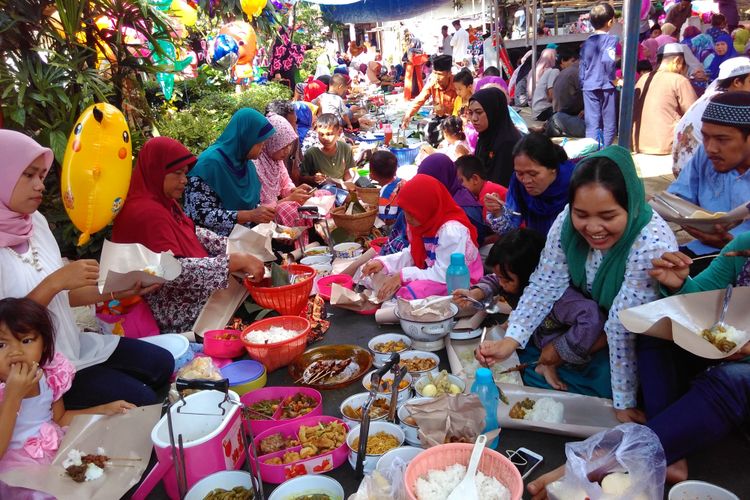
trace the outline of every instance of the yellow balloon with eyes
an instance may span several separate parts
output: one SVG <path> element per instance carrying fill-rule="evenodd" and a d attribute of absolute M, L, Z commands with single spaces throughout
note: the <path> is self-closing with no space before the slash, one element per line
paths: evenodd
<path fill-rule="evenodd" d="M 79 246 L 89 241 L 90 235 L 106 227 L 120 211 L 124 204 L 129 187 L 132 169 L 132 149 L 129 129 L 124 116 L 116 107 L 106 103 L 97 103 L 86 109 L 77 120 L 67 144 L 62 166 L 61 190 L 64 206 L 72 222 L 82 233 L 78 241 Z"/>

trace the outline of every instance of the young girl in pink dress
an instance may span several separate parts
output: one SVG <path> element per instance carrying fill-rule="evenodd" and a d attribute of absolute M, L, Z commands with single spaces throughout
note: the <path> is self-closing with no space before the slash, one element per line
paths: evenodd
<path fill-rule="evenodd" d="M 0 300 L 0 394 L 0 471 L 36 464 L 47 464 L 52 462 L 64 434 L 64 429 L 76 414 L 99 414 L 112 415 L 125 412 L 136 406 L 125 401 L 118 401 L 82 410 L 66 410 L 61 397 L 71 386 L 75 373 L 75 368 L 67 358 L 54 350 L 54 331 L 51 319 L 46 308 L 27 298 L 7 298 Z"/>

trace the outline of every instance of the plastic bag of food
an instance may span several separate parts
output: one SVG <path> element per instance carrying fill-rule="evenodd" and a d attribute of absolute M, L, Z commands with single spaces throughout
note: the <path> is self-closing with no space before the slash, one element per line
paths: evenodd
<path fill-rule="evenodd" d="M 348 497 L 348 500 L 407 500 L 408 497 L 404 483 L 403 478 L 406 468 L 408 464 L 400 458 L 396 457 L 388 468 L 381 470 L 376 470 L 365 476 L 360 485 L 357 492 Z"/>
<path fill-rule="evenodd" d="M 204 356 L 195 358 L 187 364 L 178 370 L 175 379 L 181 378 L 187 380 L 208 380 L 217 381 L 223 378 L 219 370 L 214 364 L 210 357 Z M 169 393 L 170 402 L 174 403 L 180 398 L 177 392 L 175 383 L 172 383 Z M 189 390 L 184 392 L 183 397 L 196 391 Z"/>
<path fill-rule="evenodd" d="M 584 441 L 566 444 L 566 472 L 564 477 L 547 487 L 548 497 L 553 500 L 613 500 L 623 498 L 635 500 L 646 500 L 663 497 L 663 491 L 666 473 L 666 462 L 664 452 L 659 439 L 653 431 L 647 427 L 639 424 L 627 423 L 592 436 Z"/>

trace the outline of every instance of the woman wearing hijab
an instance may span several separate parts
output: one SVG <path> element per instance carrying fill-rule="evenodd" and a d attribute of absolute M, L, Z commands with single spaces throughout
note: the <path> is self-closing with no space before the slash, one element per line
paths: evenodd
<path fill-rule="evenodd" d="M 640 44 L 643 54 L 643 58 L 647 60 L 651 63 L 653 69 L 657 64 L 657 57 L 658 53 L 659 45 L 656 39 L 652 38 L 648 38 Z"/>
<path fill-rule="evenodd" d="M 476 231 L 464 212 L 455 202 L 446 188 L 436 178 L 418 173 L 413 179 L 404 184 L 398 195 L 399 207 L 405 214 L 409 236 L 409 246 L 397 253 L 378 257 L 368 262 L 361 271 L 366 276 L 383 271 L 389 276 L 378 292 L 378 299 L 386 300 L 394 294 L 405 299 L 423 298 L 432 295 L 447 295 L 446 272 L 451 260 L 451 254 L 459 253 L 464 255 L 466 264 L 469 269 L 471 283 L 475 283 L 483 276 L 483 267 L 478 248 Z"/>
<path fill-rule="evenodd" d="M 316 79 L 308 82 L 304 90 L 303 97 L 304 102 L 311 102 L 327 91 L 328 85 L 320 79 Z"/>
<path fill-rule="evenodd" d="M 98 289 L 99 266 L 95 260 L 79 260 L 63 266 L 59 248 L 44 216 L 37 211 L 44 191 L 43 181 L 53 161 L 52 151 L 39 145 L 32 139 L 18 132 L 0 129 L 0 149 L 3 153 L 0 189 L 0 298 L 27 297 L 44 306 L 50 311 L 55 331 L 55 347 L 73 363 L 77 370 L 71 389 L 64 396 L 66 408 L 77 409 L 95 406 L 117 400 L 125 400 L 140 406 L 160 402 L 157 392 L 166 386 L 174 369 L 174 359 L 169 352 L 159 347 L 134 339 L 83 332 L 76 325 L 71 306 L 91 305 L 99 302 L 122 299 L 151 292 L 155 287 L 118 292 L 102 296 Z"/>
<path fill-rule="evenodd" d="M 480 246 L 483 242 L 489 230 L 482 217 L 483 208 L 481 204 L 462 183 L 458 176 L 454 162 L 446 155 L 442 153 L 434 153 L 423 160 L 416 173 L 428 175 L 438 180 L 448 191 L 456 204 L 463 209 L 467 217 L 474 227 L 477 232 L 477 240 Z"/>
<path fill-rule="evenodd" d="M 298 208 L 310 198 L 310 187 L 306 185 L 296 186 L 290 177 L 282 159 L 288 156 L 298 137 L 294 129 L 285 118 L 278 115 L 272 115 L 267 118 L 276 131 L 274 135 L 265 142 L 261 154 L 255 162 L 258 176 L 261 184 L 260 203 L 265 206 L 274 207 L 276 211 L 275 221 L 283 226 L 296 227 L 311 226 L 310 222 L 299 218 Z M 294 243 L 297 245 L 307 245 L 308 239 L 306 231 L 299 240 Z"/>
<path fill-rule="evenodd" d="M 636 408 L 638 383 L 634 334 L 628 332 L 619 320 L 619 311 L 659 299 L 659 290 L 655 280 L 648 275 L 652 259 L 677 248 L 675 237 L 668 225 L 646 202 L 643 184 L 638 177 L 630 152 L 618 146 L 610 146 L 584 160 L 576 169 L 570 183 L 569 204 L 557 218 L 547 236 L 547 241 L 538 266 L 510 318 L 505 340 L 484 342 L 477 351 L 479 361 L 490 365 L 508 358 L 518 347 L 526 349 L 519 352 L 522 362 L 542 359 L 540 373 L 528 370 L 523 381 L 529 385 L 549 387 L 542 378 L 545 364 L 557 365 L 559 356 L 541 351 L 526 342 L 568 287 L 572 286 L 597 301 L 608 315 L 604 328 L 609 346 L 609 364 L 603 350 L 594 354 L 587 370 L 572 372 L 563 366 L 557 372 L 570 390 L 580 390 L 612 398 L 617 418 L 621 421 L 645 422 L 644 414 Z M 607 388 L 611 373 L 611 385 Z"/>
<path fill-rule="evenodd" d="M 195 167 L 191 170 L 185 192 L 185 212 L 196 224 L 223 236 L 229 236 L 235 224 L 253 224 L 269 222 L 275 217 L 275 211 L 268 207 L 259 207 L 261 186 L 252 160 L 257 159 L 261 152 L 263 144 L 274 132 L 274 128 L 262 114 L 250 108 L 244 108 L 235 113 L 224 131 L 215 142 L 200 155 Z"/>
<path fill-rule="evenodd" d="M 111 239 L 117 243 L 138 243 L 157 253 L 171 251 L 180 262 L 182 270 L 178 278 L 161 286 L 158 290 L 147 295 L 146 299 L 162 332 L 178 332 L 190 330 L 213 290 L 228 288 L 229 273 L 239 272 L 260 280 L 263 275 L 263 262 L 248 254 L 235 252 L 227 256 L 226 239 L 204 228 L 196 228 L 193 222 L 183 211 L 179 203 L 188 180 L 187 174 L 197 160 L 179 141 L 165 137 L 157 137 L 146 142 L 139 153 L 125 205 L 115 220 Z"/>
<path fill-rule="evenodd" d="M 535 78 L 534 82 L 538 85 L 544 73 L 548 70 L 555 67 L 556 63 L 557 53 L 556 49 L 552 48 L 545 48 L 540 55 L 535 69 Z M 528 80 L 527 85 L 527 97 L 530 103 L 533 96 L 533 88 L 531 84 L 531 80 Z"/>
<path fill-rule="evenodd" d="M 514 125 L 509 113 L 507 101 L 504 93 L 496 88 L 487 88 L 477 92 L 470 98 L 468 110 L 472 124 L 479 135 L 476 146 L 475 154 L 482 161 L 489 180 L 502 185 L 508 187 L 513 170 L 512 150 L 521 135 Z"/>
<path fill-rule="evenodd" d="M 729 34 L 724 33 L 719 35 L 714 44 L 714 54 L 705 59 L 704 64 L 711 80 L 718 78 L 719 70 L 721 63 L 738 55 L 735 49 L 732 38 Z"/>
<path fill-rule="evenodd" d="M 520 140 L 513 150 L 514 164 L 514 174 L 511 179 L 506 202 L 490 198 L 486 201 L 488 212 L 488 222 L 495 233 L 502 235 L 523 225 L 543 235 L 547 235 L 554 221 L 563 210 L 568 201 L 568 189 L 575 166 L 568 158 L 563 148 L 555 144 L 545 135 L 537 133 L 531 133 Z"/>

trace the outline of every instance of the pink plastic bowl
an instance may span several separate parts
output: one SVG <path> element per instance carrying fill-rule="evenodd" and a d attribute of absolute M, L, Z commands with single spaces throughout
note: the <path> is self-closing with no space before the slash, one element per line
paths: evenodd
<path fill-rule="evenodd" d="M 237 330 L 209 330 L 204 333 L 204 353 L 209 356 L 220 358 L 235 358 L 241 356 L 244 352 L 245 348 L 241 340 L 241 332 Z M 232 335 L 233 339 L 220 338 Z"/>
<path fill-rule="evenodd" d="M 319 295 L 326 300 L 330 301 L 332 284 L 336 283 L 350 290 L 353 289 L 353 280 L 351 276 L 344 274 L 335 274 L 320 278 L 317 283 Z"/>

